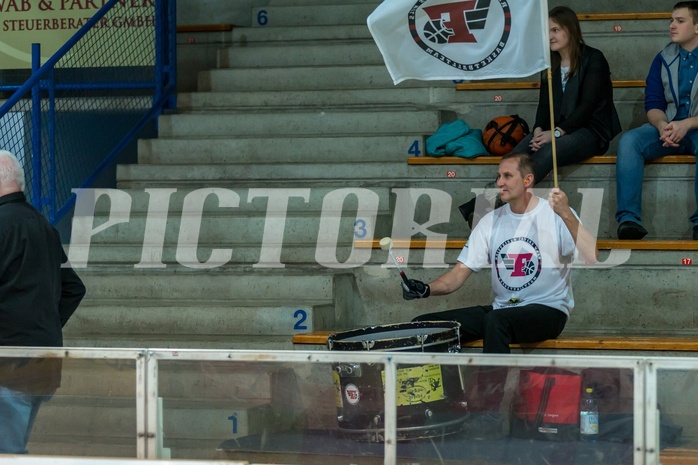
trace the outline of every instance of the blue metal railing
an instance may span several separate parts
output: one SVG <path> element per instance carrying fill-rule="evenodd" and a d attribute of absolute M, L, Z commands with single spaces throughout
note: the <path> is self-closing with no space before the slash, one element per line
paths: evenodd
<path fill-rule="evenodd" d="M 164 110 L 175 107 L 176 70 L 176 0 L 155 0 L 150 7 L 131 8 L 120 0 L 110 0 L 51 57 L 40 67 L 40 47 L 36 43 L 32 48 L 32 73 L 24 84 L 13 83 L 0 85 L 0 92 L 14 92 L 0 108 L 0 149 L 9 150 L 16 154 L 24 166 L 27 187 L 25 192 L 29 201 L 55 224 L 72 208 L 75 201 L 70 189 L 89 187 L 140 132 Z"/>

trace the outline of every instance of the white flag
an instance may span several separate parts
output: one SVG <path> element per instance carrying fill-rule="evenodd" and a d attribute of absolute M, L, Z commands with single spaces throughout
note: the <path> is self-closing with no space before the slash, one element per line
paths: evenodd
<path fill-rule="evenodd" d="M 395 85 L 407 79 L 430 80 L 471 80 L 529 76 L 550 67 L 548 9 L 546 0 L 384 0 L 368 18 L 368 27 L 382 55 Z"/>

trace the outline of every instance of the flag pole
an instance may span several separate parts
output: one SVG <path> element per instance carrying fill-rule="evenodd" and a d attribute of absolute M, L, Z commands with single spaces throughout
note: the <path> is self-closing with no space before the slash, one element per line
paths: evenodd
<path fill-rule="evenodd" d="M 547 70 L 548 91 L 549 99 L 550 125 L 551 137 L 552 158 L 553 166 L 553 175 L 554 187 L 557 188 L 558 186 L 557 161 L 556 146 L 556 138 L 554 134 L 555 127 L 554 110 L 553 99 L 552 76 L 552 70 L 550 66 Z"/>

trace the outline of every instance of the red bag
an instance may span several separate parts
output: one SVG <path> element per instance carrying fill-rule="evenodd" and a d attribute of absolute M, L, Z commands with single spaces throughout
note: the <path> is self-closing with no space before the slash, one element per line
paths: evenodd
<path fill-rule="evenodd" d="M 579 408 L 581 395 L 582 377 L 579 373 L 566 370 L 551 368 L 538 368 L 529 370 L 521 370 L 519 380 L 518 395 L 513 405 L 513 410 L 511 418 L 511 436 L 527 439 L 541 439 L 555 441 L 571 441 L 579 439 Z"/>

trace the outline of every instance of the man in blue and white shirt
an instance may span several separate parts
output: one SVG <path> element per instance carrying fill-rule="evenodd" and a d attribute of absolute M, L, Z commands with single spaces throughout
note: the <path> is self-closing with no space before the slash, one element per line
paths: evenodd
<path fill-rule="evenodd" d="M 698 87 L 696 78 L 698 68 L 698 1 L 678 2 L 674 7 L 670 27 L 671 42 L 654 58 L 646 80 L 645 105 L 648 123 L 624 133 L 619 142 L 616 166 L 617 210 L 616 219 L 619 224 L 617 233 L 620 240 L 641 240 L 648 232 L 641 223 L 642 186 L 645 163 L 659 157 L 675 154 L 698 154 Z M 698 209 L 688 219 L 693 225 L 693 239 L 698 241 Z M 695 190 L 696 203 L 698 204 L 698 181 Z"/>

